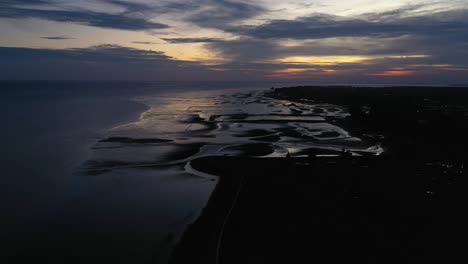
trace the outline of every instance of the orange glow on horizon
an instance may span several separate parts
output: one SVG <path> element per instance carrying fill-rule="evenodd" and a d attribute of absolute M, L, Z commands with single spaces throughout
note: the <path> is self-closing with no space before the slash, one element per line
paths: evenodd
<path fill-rule="evenodd" d="M 281 73 L 290 74 L 294 74 L 303 73 L 311 70 L 312 69 L 298 68 L 288 68 L 286 69 L 276 70 L 275 73 Z"/>
<path fill-rule="evenodd" d="M 430 57 L 430 55 L 418 54 L 414 55 L 394 55 L 390 56 L 380 55 L 339 55 L 331 56 L 327 55 L 307 56 L 291 56 L 277 59 L 272 62 L 279 63 L 297 64 L 308 65 L 316 65 L 329 66 L 343 64 L 364 64 L 374 60 L 393 59 L 421 59 Z"/>
<path fill-rule="evenodd" d="M 417 72 L 415 71 L 397 70 L 394 70 L 390 71 L 385 71 L 380 73 L 368 74 L 370 76 L 405 76 L 413 75 Z"/>
<path fill-rule="evenodd" d="M 371 60 L 374 58 L 370 56 L 290 56 L 292 57 L 287 57 L 274 61 L 277 63 L 303 64 L 316 65 L 334 65 L 346 63 L 361 63 L 365 61 Z"/>

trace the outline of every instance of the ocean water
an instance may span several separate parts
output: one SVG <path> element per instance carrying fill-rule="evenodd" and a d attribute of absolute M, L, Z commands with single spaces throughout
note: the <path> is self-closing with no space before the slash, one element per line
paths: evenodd
<path fill-rule="evenodd" d="M 135 171 L 111 171 L 97 176 L 86 173 L 87 162 L 102 154 L 93 149 L 97 143 L 117 128 L 139 120 L 141 114 L 152 107 L 143 103 L 142 98 L 156 103 L 158 99 L 193 96 L 197 92 L 202 92 L 206 95 L 223 91 L 269 88 L 272 84 L 220 83 L 92 82 L 52 81 L 37 81 L 19 82 L 1 81 L 0 114 L 3 125 L 0 131 L 3 142 L 0 157 L 1 175 L 0 207 L 2 214 L 0 221 L 0 231 L 3 247 L 1 257 L 11 263 L 14 259 L 18 262 L 31 258 L 37 261 L 45 260 L 49 263 L 91 263 L 103 261 L 107 263 L 166 263 L 172 247 L 188 224 L 192 222 L 206 203 L 215 185 L 213 181 L 162 169 Z M 139 153 L 135 150 L 125 149 L 124 154 L 113 152 L 112 156 L 129 155 L 134 151 L 137 159 L 148 153 Z"/>
<path fill-rule="evenodd" d="M 190 160 L 206 155 L 274 157 L 309 155 L 338 155 L 345 147 L 355 155 L 366 153 L 378 155 L 383 151 L 378 145 L 355 138 L 330 121 L 348 116 L 347 109 L 335 105 L 289 102 L 263 97 L 263 92 L 273 87 L 296 85 L 283 83 L 163 83 L 151 82 L 32 82 L 1 82 L 0 114 L 3 125 L 0 133 L 2 139 L 0 208 L 2 213 L 0 229 L 6 263 L 23 262 L 30 259 L 50 263 L 166 263 L 174 246 L 190 223 L 196 220 L 216 185 L 218 178 L 191 170 Z M 315 139 L 308 142 L 304 137 Z"/>

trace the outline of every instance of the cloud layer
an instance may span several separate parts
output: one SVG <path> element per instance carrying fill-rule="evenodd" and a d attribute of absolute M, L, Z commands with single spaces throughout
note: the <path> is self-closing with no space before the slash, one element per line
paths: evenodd
<path fill-rule="evenodd" d="M 403 36 L 403 35 L 424 36 L 431 36 L 435 33 L 447 36 L 458 36 L 467 32 L 468 24 L 468 10 L 459 10 L 455 11 L 449 11 L 413 17 L 400 18 L 397 12 L 392 12 L 397 18 L 389 19 L 387 14 L 374 14 L 373 21 L 362 19 L 340 17 L 323 14 L 317 14 L 305 17 L 301 17 L 294 20 L 271 20 L 264 24 L 257 26 L 252 26 L 234 27 L 229 29 L 231 32 L 245 36 L 260 38 L 275 39 L 279 38 L 298 39 L 317 39 L 337 37 L 377 37 L 381 38 Z"/>
<path fill-rule="evenodd" d="M 190 62 L 183 62 L 174 60 L 160 52 L 139 50 L 112 45 L 101 45 L 88 48 L 55 50 L 43 49 L 15 48 L 0 48 L 0 56 L 3 58 L 0 62 L 0 79 L 36 79 L 99 79 L 122 80 L 128 79 L 133 80 L 167 80 L 176 79 L 179 74 L 187 74 L 190 78 L 195 73 L 204 77 L 209 70 L 205 69 L 196 63 Z"/>
<path fill-rule="evenodd" d="M 153 22 L 144 17 L 132 16 L 132 12 L 145 6 L 119 1 L 105 1 L 125 7 L 126 11 L 116 14 L 106 13 L 77 8 L 67 9 L 55 9 L 52 1 L 41 0 L 39 1 L 23 1 L 7 0 L 0 2 L 0 18 L 12 18 L 17 19 L 34 18 L 59 22 L 65 22 L 82 24 L 95 27 L 116 29 L 125 30 L 140 30 L 163 29 L 170 26 L 160 23 Z"/>
<path fill-rule="evenodd" d="M 9 57 L 9 63 L 17 65 L 39 57 L 50 66 L 67 63 L 81 65 L 82 78 L 86 78 L 84 65 L 101 72 L 105 70 L 126 74 L 132 78 L 159 78 L 173 76 L 184 69 L 185 75 L 193 79 L 248 78 L 258 80 L 283 79 L 352 82 L 359 80 L 367 82 L 419 81 L 468 82 L 468 4 L 465 0 L 441 1 L 416 0 L 410 5 L 405 1 L 375 1 L 367 5 L 359 4 L 363 1 L 352 0 L 345 4 L 338 1 L 318 1 L 307 3 L 296 0 L 288 2 L 273 0 L 269 1 L 237 0 L 133 0 L 80 0 L 71 2 L 62 0 L 40 0 L 34 1 L 0 0 L 0 19 L 13 20 L 10 36 L 22 28 L 14 26 L 28 18 L 82 25 L 101 30 L 103 36 L 114 33 L 105 30 L 111 29 L 129 32 L 128 38 L 113 38 L 114 45 L 101 45 L 108 42 L 97 41 L 90 48 L 64 49 L 59 43 L 92 42 L 96 35 L 83 35 L 62 31 L 53 25 L 34 39 L 43 40 L 23 49 L 1 48 L 0 53 L 13 52 L 17 58 Z M 147 47 L 158 51 L 140 50 L 124 46 Z M 4 78 L 15 75 L 5 67 Z M 27 47 L 27 43 L 18 42 L 18 46 Z M 50 47 L 42 49 L 32 48 L 43 45 Z M 111 78 L 113 73 L 99 75 Z M 195 72 L 204 78 L 196 78 Z"/>

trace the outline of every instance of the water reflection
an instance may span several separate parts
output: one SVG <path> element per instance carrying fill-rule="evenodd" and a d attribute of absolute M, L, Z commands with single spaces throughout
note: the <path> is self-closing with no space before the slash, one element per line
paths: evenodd
<path fill-rule="evenodd" d="M 384 150 L 374 142 L 368 142 L 351 136 L 347 131 L 332 123 L 349 115 L 345 108 L 329 104 L 295 103 L 265 97 L 261 91 L 227 94 L 211 91 L 186 93 L 163 97 L 142 97 L 137 99 L 148 105 L 149 109 L 135 122 L 116 127 L 109 131 L 109 137 L 114 140 L 103 140 L 96 145 L 93 160 L 95 166 L 89 166 L 89 170 L 97 169 L 98 165 L 103 169 L 115 169 L 121 167 L 164 166 L 187 162 L 194 158 L 209 155 L 241 155 L 246 152 L 224 151 L 230 148 L 242 148 L 250 150 L 260 148 L 269 148 L 265 155 L 256 155 L 261 157 L 282 156 L 289 154 L 294 156 L 305 155 L 303 150 L 314 149 L 317 155 L 321 153 L 330 155 L 331 151 L 341 152 L 344 148 L 354 155 L 370 154 L 379 155 Z M 105 167 L 106 161 L 110 166 Z M 264 144 L 251 144 L 260 142 Z"/>

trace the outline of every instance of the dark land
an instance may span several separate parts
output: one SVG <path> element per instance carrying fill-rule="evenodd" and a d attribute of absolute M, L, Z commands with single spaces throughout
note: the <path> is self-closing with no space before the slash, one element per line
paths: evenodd
<path fill-rule="evenodd" d="M 189 227 L 172 255 L 171 263 L 399 263 L 464 263 L 464 246 L 466 179 L 468 120 L 468 89 L 461 87 L 383 87 L 379 88 L 351 87 L 294 87 L 272 89 L 264 96 L 295 102 L 329 103 L 347 107 L 351 115 L 335 123 L 356 137 L 381 142 L 386 152 L 379 156 L 370 155 L 354 156 L 345 151 L 338 157 L 317 157 L 312 150 L 307 157 L 264 158 L 246 157 L 202 157 L 191 161 L 192 167 L 199 171 L 219 176 L 220 181 L 198 220 Z"/>

